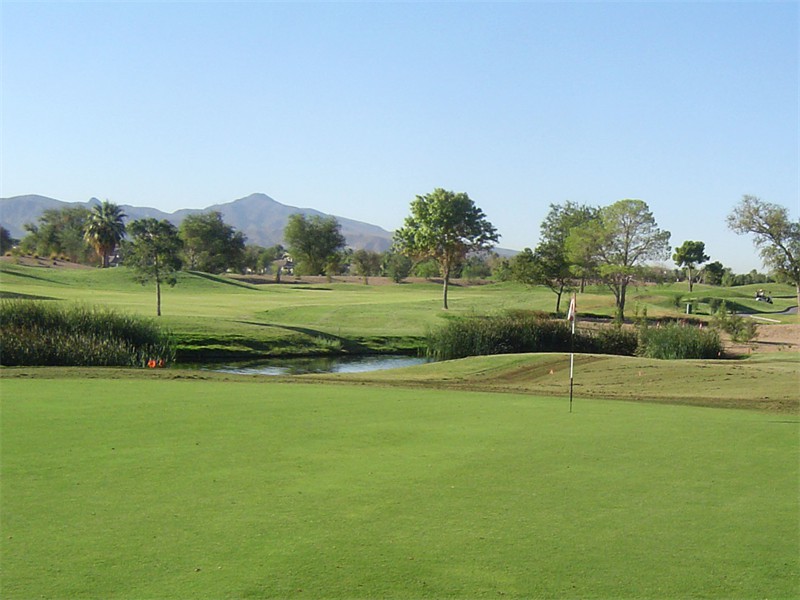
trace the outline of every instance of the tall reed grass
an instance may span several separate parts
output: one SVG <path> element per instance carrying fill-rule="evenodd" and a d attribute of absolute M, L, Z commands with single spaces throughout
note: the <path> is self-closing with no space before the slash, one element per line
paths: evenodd
<path fill-rule="evenodd" d="M 564 352 L 573 348 L 578 352 L 633 355 L 636 349 L 637 338 L 635 333 L 614 327 L 594 332 L 577 330 L 573 341 L 570 326 L 566 321 L 548 319 L 539 314 L 516 311 L 502 316 L 457 318 L 450 321 L 444 326 L 428 333 L 426 352 L 427 356 L 436 360 L 446 360 L 478 355 L 538 352 Z"/>
<path fill-rule="evenodd" d="M 168 363 L 174 360 L 175 348 L 170 336 L 150 320 L 101 308 L 78 305 L 60 305 L 28 300 L 3 300 L 0 304 L 0 364 L 24 366 L 145 366 L 152 360 Z"/>
<path fill-rule="evenodd" d="M 636 355 L 648 358 L 669 359 L 702 359 L 717 358 L 721 355 L 723 347 L 719 335 L 716 330 L 708 328 L 704 329 L 672 322 L 662 327 L 650 327 L 644 326 L 639 328 L 639 343 Z"/>

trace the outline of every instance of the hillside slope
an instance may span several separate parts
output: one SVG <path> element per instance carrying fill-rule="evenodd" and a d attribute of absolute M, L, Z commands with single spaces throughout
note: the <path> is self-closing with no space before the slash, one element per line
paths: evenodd
<path fill-rule="evenodd" d="M 256 193 L 230 202 L 217 204 L 201 209 L 182 209 L 169 214 L 154 208 L 120 205 L 130 221 L 147 217 L 169 220 L 177 226 L 189 215 L 212 211 L 220 211 L 225 221 L 247 236 L 248 243 L 269 246 L 284 243 L 283 232 L 290 215 L 297 214 L 329 216 L 311 208 L 300 208 L 281 204 L 265 194 Z M 11 232 L 12 237 L 20 238 L 25 235 L 24 224 L 34 223 L 45 210 L 79 206 L 90 207 L 100 201 L 95 198 L 82 202 L 69 203 L 39 195 L 26 195 L 0 199 L 0 224 Z M 392 233 L 377 226 L 355 220 L 336 216 L 348 245 L 353 248 L 383 251 L 391 247 Z"/>

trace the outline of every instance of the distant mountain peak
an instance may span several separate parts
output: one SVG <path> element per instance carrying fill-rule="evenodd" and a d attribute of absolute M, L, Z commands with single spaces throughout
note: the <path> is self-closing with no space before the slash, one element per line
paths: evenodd
<path fill-rule="evenodd" d="M 201 209 L 181 209 L 169 214 L 154 208 L 122 205 L 129 221 L 149 217 L 168 220 L 177 226 L 189 215 L 213 211 L 219 211 L 226 222 L 247 236 L 247 242 L 267 247 L 284 243 L 283 232 L 291 214 L 316 214 L 330 216 L 313 209 L 294 207 L 282 204 L 266 194 L 258 192 L 226 203 L 217 204 Z M 88 208 L 102 202 L 94 197 L 84 203 L 69 203 L 39 195 L 27 195 L 0 199 L 0 224 L 11 232 L 12 237 L 20 238 L 25 235 L 24 224 L 36 222 L 45 210 L 83 205 Z M 380 252 L 388 249 L 392 242 L 392 233 L 374 225 L 337 216 L 348 245 L 355 249 L 363 248 Z"/>

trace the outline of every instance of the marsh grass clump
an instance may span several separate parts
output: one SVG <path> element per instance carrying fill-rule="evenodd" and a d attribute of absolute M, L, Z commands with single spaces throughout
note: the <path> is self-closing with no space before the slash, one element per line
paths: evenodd
<path fill-rule="evenodd" d="M 445 360 L 482 355 L 545 352 L 574 352 L 670 359 L 717 358 L 723 349 L 716 330 L 699 328 L 674 323 L 658 328 L 648 327 L 646 320 L 642 320 L 637 331 L 631 328 L 608 326 L 597 329 L 577 329 L 573 341 L 569 323 L 562 320 L 554 320 L 535 313 L 516 312 L 502 316 L 452 318 L 442 328 L 430 332 L 427 339 L 427 356 L 436 360 Z"/>
<path fill-rule="evenodd" d="M 612 326 L 586 332 L 576 332 L 575 350 L 581 352 L 629 356 L 633 356 L 636 352 L 638 344 L 638 337 L 636 332 L 622 327 Z"/>
<path fill-rule="evenodd" d="M 145 366 L 151 359 L 167 362 L 174 360 L 175 350 L 171 338 L 152 321 L 137 316 L 127 315 L 108 309 L 78 305 L 63 306 L 24 300 L 5 300 L 0 303 L 0 364 L 10 366 Z"/>
<path fill-rule="evenodd" d="M 717 331 L 708 328 L 704 329 L 673 322 L 661 327 L 641 327 L 639 331 L 638 347 L 636 353 L 640 357 L 663 359 L 707 359 L 718 358 L 722 352 L 722 344 Z"/>
<path fill-rule="evenodd" d="M 446 360 L 471 356 L 499 354 L 549 352 L 565 352 L 573 348 L 573 343 L 570 324 L 566 321 L 552 319 L 541 313 L 530 311 L 513 311 L 501 316 L 455 318 L 439 329 L 428 333 L 426 355 L 436 360 Z M 592 331 L 575 331 L 574 351 L 624 355 L 634 355 L 638 339 L 634 332 L 615 327 Z"/>
<path fill-rule="evenodd" d="M 570 339 L 570 330 L 565 322 L 544 319 L 537 315 L 520 312 L 499 316 L 456 318 L 448 321 L 446 325 L 428 333 L 426 355 L 437 360 L 445 360 L 480 355 L 532 352 L 561 351 L 569 349 Z"/>

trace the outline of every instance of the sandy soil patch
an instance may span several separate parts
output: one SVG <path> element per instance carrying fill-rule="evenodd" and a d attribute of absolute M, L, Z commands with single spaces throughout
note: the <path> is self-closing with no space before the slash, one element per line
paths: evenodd
<path fill-rule="evenodd" d="M 759 353 L 787 351 L 800 351 L 800 324 L 760 324 L 757 329 L 758 333 L 756 339 L 748 344 L 733 343 L 727 335 L 723 336 L 723 340 L 726 353 L 733 355 L 745 355 Z"/>
<path fill-rule="evenodd" d="M 758 325 L 758 335 L 754 343 L 754 351 L 764 352 L 773 351 L 796 351 L 800 350 L 800 324 L 771 324 L 771 325 Z"/>

